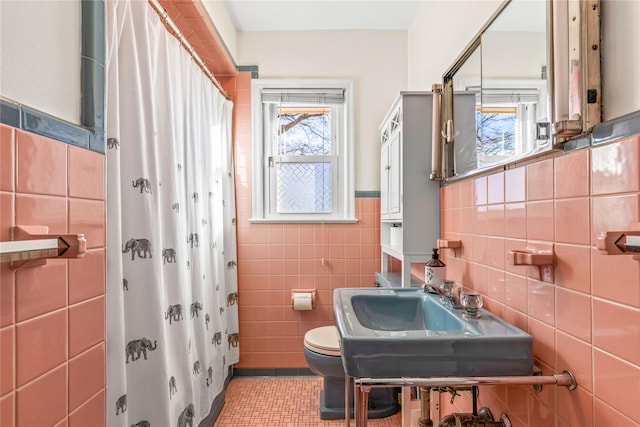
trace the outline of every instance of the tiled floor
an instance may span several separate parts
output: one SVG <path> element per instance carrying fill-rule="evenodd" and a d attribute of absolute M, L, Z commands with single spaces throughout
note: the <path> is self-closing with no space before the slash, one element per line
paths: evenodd
<path fill-rule="evenodd" d="M 305 427 L 328 426 L 345 426 L 345 420 L 321 420 L 319 416 L 319 392 L 322 387 L 322 379 L 314 377 L 276 377 L 270 378 L 248 377 L 241 377 L 232 379 L 227 389 L 226 402 L 214 426 L 219 427 L 237 426 L 248 427 Z M 389 417 L 375 420 L 369 420 L 368 427 L 394 427 L 401 426 L 401 413 Z M 352 419 L 351 426 L 355 425 Z"/>

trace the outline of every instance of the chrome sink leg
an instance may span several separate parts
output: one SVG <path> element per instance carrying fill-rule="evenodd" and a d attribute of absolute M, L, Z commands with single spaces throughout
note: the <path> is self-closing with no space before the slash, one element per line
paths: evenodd
<path fill-rule="evenodd" d="M 421 416 L 418 422 L 419 427 L 433 427 L 433 422 L 430 417 L 430 404 L 431 406 L 430 397 L 431 387 L 419 387 L 421 403 Z"/>
<path fill-rule="evenodd" d="M 354 396 L 355 400 L 354 404 L 355 408 L 355 421 L 356 427 L 367 427 L 368 411 L 368 398 L 369 392 L 371 387 L 355 385 L 355 389 Z"/>
<path fill-rule="evenodd" d="M 355 426 L 357 427 L 361 427 L 361 413 L 360 415 L 361 407 L 361 401 L 362 399 L 360 395 L 360 386 L 354 383 L 354 412 Z"/>
<path fill-rule="evenodd" d="M 345 373 L 345 422 L 346 427 L 350 427 L 350 415 L 351 417 L 350 404 L 351 404 L 350 399 L 351 388 L 350 385 L 350 379 L 349 375 Z"/>

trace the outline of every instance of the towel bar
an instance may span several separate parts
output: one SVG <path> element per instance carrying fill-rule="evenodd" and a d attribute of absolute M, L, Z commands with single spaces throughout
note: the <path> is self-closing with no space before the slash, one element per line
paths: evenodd
<path fill-rule="evenodd" d="M 597 248 L 602 255 L 620 255 L 629 254 L 633 255 L 633 259 L 640 261 L 640 223 L 635 223 L 627 231 L 601 231 L 598 235 L 596 243 Z"/>
<path fill-rule="evenodd" d="M 46 264 L 46 258 L 78 258 L 83 256 L 86 250 L 86 241 L 83 234 L 48 235 L 48 227 L 44 226 L 16 226 L 11 229 L 11 233 L 12 241 L 0 242 L 0 262 L 11 262 L 11 269 L 17 269 L 27 267 L 32 267 Z"/>

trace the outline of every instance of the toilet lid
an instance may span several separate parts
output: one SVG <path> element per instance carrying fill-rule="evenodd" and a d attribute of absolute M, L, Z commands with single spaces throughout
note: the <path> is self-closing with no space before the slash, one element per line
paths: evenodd
<path fill-rule="evenodd" d="M 340 341 L 338 331 L 335 326 L 326 326 L 313 329 L 306 333 L 304 339 L 304 344 L 306 348 L 314 352 L 321 354 L 333 356 L 340 356 Z"/>

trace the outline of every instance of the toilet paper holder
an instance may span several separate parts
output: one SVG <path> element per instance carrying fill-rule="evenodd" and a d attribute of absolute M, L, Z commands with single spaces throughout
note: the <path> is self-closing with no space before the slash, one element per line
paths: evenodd
<path fill-rule="evenodd" d="M 312 307 L 315 307 L 316 303 L 316 297 L 317 291 L 314 289 L 292 289 L 291 292 L 291 304 L 293 308 L 294 302 L 294 298 L 295 294 L 299 294 L 310 293 L 312 298 Z"/>

